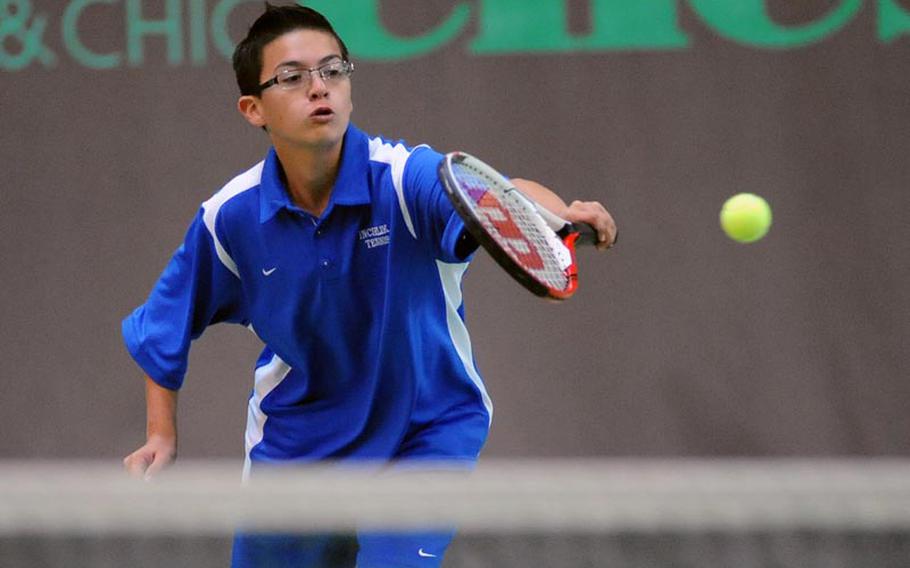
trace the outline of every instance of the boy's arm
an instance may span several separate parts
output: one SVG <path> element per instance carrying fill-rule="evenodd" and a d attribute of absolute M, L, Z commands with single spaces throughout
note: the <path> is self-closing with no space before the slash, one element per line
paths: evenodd
<path fill-rule="evenodd" d="M 122 460 L 125 468 L 132 477 L 149 479 L 176 459 L 177 449 L 177 431 L 176 418 L 178 391 L 164 388 L 146 375 L 147 437 L 145 444 Z"/>
<path fill-rule="evenodd" d="M 511 180 L 515 187 L 528 197 L 565 220 L 575 223 L 586 223 L 591 226 L 597 231 L 598 237 L 597 248 L 602 250 L 610 247 L 616 241 L 617 229 L 614 219 L 601 203 L 594 201 L 574 201 L 568 205 L 556 193 L 539 183 L 525 179 L 513 178 Z"/>

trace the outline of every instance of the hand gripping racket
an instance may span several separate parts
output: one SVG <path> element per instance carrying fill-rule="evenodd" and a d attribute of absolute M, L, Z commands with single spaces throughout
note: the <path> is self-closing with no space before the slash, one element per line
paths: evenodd
<path fill-rule="evenodd" d="M 512 277 L 536 295 L 561 300 L 571 297 L 578 287 L 575 244 L 595 244 L 598 238 L 595 230 L 586 224 L 577 226 L 548 211 L 525 196 L 497 171 L 477 158 L 461 152 L 453 152 L 446 155 L 439 167 L 439 176 L 455 209 L 459 214 L 470 234 Z"/>

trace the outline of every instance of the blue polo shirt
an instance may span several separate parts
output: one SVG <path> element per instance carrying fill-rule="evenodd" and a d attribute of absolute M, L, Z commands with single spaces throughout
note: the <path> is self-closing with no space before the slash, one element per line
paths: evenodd
<path fill-rule="evenodd" d="M 283 182 L 281 165 L 273 148 L 262 162 L 236 177 L 204 203 L 146 302 L 124 320 L 122 330 L 128 350 L 145 372 L 161 386 L 176 390 L 183 384 L 190 344 L 210 325 L 224 321 L 249 326 L 266 345 L 256 364 L 246 432 L 247 468 L 250 462 L 350 458 L 390 459 L 401 457 L 475 460 L 485 439 L 491 415 L 491 404 L 475 365 L 464 319 L 461 284 L 468 263 L 456 257 L 455 245 L 464 228 L 438 181 L 437 168 L 442 156 L 425 145 L 414 148 L 368 136 L 352 125 L 345 134 L 340 169 L 327 208 L 318 218 L 294 205 Z"/>

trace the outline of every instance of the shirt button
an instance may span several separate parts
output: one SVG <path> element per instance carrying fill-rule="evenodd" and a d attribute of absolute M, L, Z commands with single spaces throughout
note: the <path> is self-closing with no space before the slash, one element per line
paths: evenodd
<path fill-rule="evenodd" d="M 331 266 L 331 261 L 328 259 L 322 259 L 321 261 L 321 265 L 323 268 L 327 268 Z"/>

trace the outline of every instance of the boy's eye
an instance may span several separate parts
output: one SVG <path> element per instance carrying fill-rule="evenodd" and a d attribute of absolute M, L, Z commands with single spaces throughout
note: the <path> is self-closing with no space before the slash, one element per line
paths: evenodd
<path fill-rule="evenodd" d="M 302 72 L 298 71 L 292 71 L 282 74 L 283 82 L 289 84 L 294 84 L 300 82 L 302 79 Z"/>

